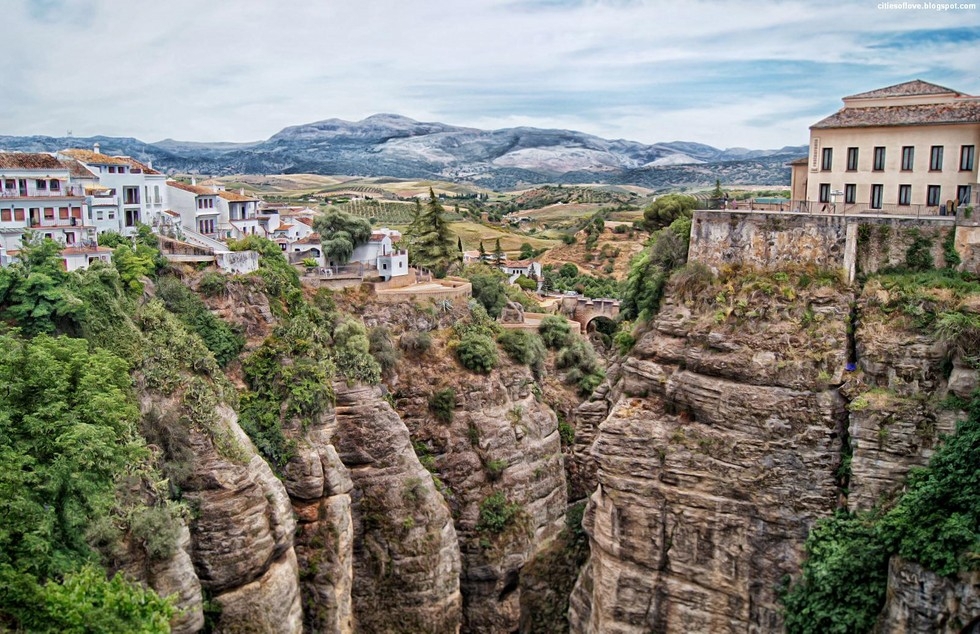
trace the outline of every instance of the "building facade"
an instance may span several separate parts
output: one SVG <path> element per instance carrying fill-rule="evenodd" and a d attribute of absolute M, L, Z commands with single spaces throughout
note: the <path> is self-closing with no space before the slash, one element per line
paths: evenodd
<path fill-rule="evenodd" d="M 916 80 L 846 97 L 841 110 L 811 126 L 809 155 L 806 162 L 791 163 L 794 199 L 803 192 L 811 208 L 845 211 L 877 210 L 893 213 L 953 213 L 955 206 L 978 204 L 978 170 L 977 151 L 980 146 L 980 98 L 920 80 Z"/>

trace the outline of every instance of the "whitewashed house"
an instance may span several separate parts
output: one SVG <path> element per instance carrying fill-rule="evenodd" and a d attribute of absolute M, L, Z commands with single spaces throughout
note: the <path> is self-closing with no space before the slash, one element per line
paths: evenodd
<path fill-rule="evenodd" d="M 91 205 L 92 217 L 88 219 L 98 226 L 100 231 L 111 230 L 127 235 L 135 233 L 137 223 L 158 226 L 161 221 L 161 215 L 167 207 L 166 176 L 131 157 L 119 155 L 114 156 L 101 153 L 99 144 L 95 144 L 93 150 L 77 149 L 60 150 L 59 157 L 78 161 L 98 177 L 98 185 L 113 190 L 112 196 L 116 199 L 115 228 L 109 228 L 108 196 L 103 194 L 99 203 Z M 98 221 L 98 212 L 102 210 L 103 219 Z"/>
<path fill-rule="evenodd" d="M 219 204 L 220 197 L 217 188 L 172 181 L 166 181 L 167 195 L 171 209 L 180 214 L 180 224 L 184 230 L 197 233 L 214 240 L 225 240 L 231 237 L 231 226 L 227 217 L 222 218 L 222 211 L 228 209 Z"/>
<path fill-rule="evenodd" d="M 401 238 L 401 233 L 387 228 L 382 228 L 373 231 L 367 242 L 357 246 L 354 250 L 349 263 L 360 263 L 375 269 L 384 280 L 403 275 L 407 275 L 409 272 L 407 251 L 394 248 L 396 244 Z M 328 266 L 335 266 L 334 262 L 327 262 Z"/>

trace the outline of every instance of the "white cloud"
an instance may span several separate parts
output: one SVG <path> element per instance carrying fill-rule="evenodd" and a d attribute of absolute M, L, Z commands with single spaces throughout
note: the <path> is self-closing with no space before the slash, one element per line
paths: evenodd
<path fill-rule="evenodd" d="M 500 0 L 354 1 L 175 0 L 167 3 L 124 2 L 119 0 L 48 0 L 41 11 L 28 0 L 19 0 L 5 13 L 6 39 L 0 69 L 5 97 L 0 103 L 1 134 L 30 134 L 123 135 L 152 140 L 168 137 L 196 140 L 254 140 L 268 137 L 285 126 L 333 117 L 358 119 L 378 111 L 460 125 L 566 127 L 602 135 L 645 141 L 684 139 L 724 146 L 771 147 L 805 141 L 807 125 L 836 108 L 840 96 L 918 76 L 972 93 L 980 89 L 973 63 L 980 12 L 923 12 L 877 11 L 875 2 L 720 2 L 586 1 L 564 4 Z M 975 29 L 965 41 L 920 39 L 900 51 L 876 46 L 890 33 L 941 28 Z"/>

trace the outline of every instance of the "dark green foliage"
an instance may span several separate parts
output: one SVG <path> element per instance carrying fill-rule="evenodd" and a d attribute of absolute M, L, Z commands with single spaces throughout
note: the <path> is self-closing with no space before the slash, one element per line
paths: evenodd
<path fill-rule="evenodd" d="M 934 268 L 934 262 L 931 253 L 931 241 L 922 235 L 920 231 L 916 228 L 907 229 L 910 243 L 906 250 L 905 263 L 906 268 L 911 271 L 926 271 Z"/>
<path fill-rule="evenodd" d="M 690 218 L 697 204 L 697 200 L 693 197 L 680 194 L 668 194 L 659 197 L 644 210 L 644 224 L 648 230 L 653 231 L 660 229 L 669 225 L 679 218 L 683 217 Z"/>
<path fill-rule="evenodd" d="M 573 337 L 566 346 L 559 351 L 556 363 L 559 368 L 567 369 L 565 377 L 566 382 L 577 386 L 582 396 L 589 396 L 605 377 L 604 371 L 599 364 L 598 358 L 591 344 L 586 340 L 580 337 Z"/>
<path fill-rule="evenodd" d="M 502 533 L 517 520 L 523 511 L 519 503 L 509 503 L 503 492 L 497 491 L 486 498 L 481 502 L 478 522 L 475 528 L 481 532 L 496 534 Z"/>
<path fill-rule="evenodd" d="M 783 597 L 786 619 L 786 632 L 812 634 L 834 633 L 845 634 L 871 631 L 884 599 L 887 582 L 887 563 L 889 554 L 877 537 L 873 519 L 869 516 L 854 516 L 840 511 L 836 516 L 820 522 L 812 529 L 806 543 L 807 560 L 804 565 L 801 581 Z"/>
<path fill-rule="evenodd" d="M 518 256 L 520 260 L 527 260 L 533 258 L 538 254 L 537 252 L 530 243 L 525 242 L 520 245 L 520 252 Z"/>
<path fill-rule="evenodd" d="M 462 336 L 456 350 L 456 356 L 464 367 L 472 371 L 487 374 L 496 366 L 498 360 L 496 346 L 492 338 L 488 335 L 475 332 L 468 332 Z"/>
<path fill-rule="evenodd" d="M 429 408 L 437 420 L 446 423 L 452 423 L 456 406 L 456 394 L 454 389 L 450 387 L 435 391 L 430 397 L 428 403 Z"/>
<path fill-rule="evenodd" d="M 339 264 L 346 264 L 357 246 L 366 242 L 371 237 L 371 224 L 366 219 L 350 215 L 334 207 L 330 207 L 325 213 L 314 219 L 313 228 L 321 237 L 321 244 L 326 258 Z"/>
<path fill-rule="evenodd" d="M 536 374 L 542 371 L 546 354 L 546 350 L 542 338 L 536 333 L 524 330 L 502 330 L 497 341 L 514 361 L 529 366 Z"/>
<path fill-rule="evenodd" d="M 536 281 L 527 277 L 523 275 L 520 275 L 515 282 L 520 288 L 529 291 L 535 291 L 538 285 Z"/>
<path fill-rule="evenodd" d="M 288 421 L 297 420 L 304 426 L 309 424 L 333 402 L 332 383 L 335 371 L 329 355 L 331 317 L 309 305 L 305 310 L 298 310 L 269 336 L 258 349 L 243 361 L 243 372 L 250 391 L 241 396 L 240 423 L 263 455 L 277 468 L 282 468 L 294 453 L 293 443 L 287 440 L 281 426 Z"/>
<path fill-rule="evenodd" d="M 559 269 L 557 273 L 559 277 L 568 278 L 573 278 L 577 277 L 579 273 L 578 268 L 574 263 L 564 263 Z"/>
<path fill-rule="evenodd" d="M 493 260 L 496 265 L 502 264 L 506 259 L 505 254 L 501 246 L 500 240 L 498 237 L 495 242 L 495 246 L 492 255 Z"/>
<path fill-rule="evenodd" d="M 564 447 L 569 447 L 574 444 L 575 434 L 575 430 L 573 426 L 564 420 L 559 420 L 558 427 L 561 443 Z"/>
<path fill-rule="evenodd" d="M 299 275 L 295 268 L 288 263 L 280 247 L 274 242 L 257 235 L 250 235 L 240 240 L 231 240 L 227 242 L 230 251 L 255 251 L 260 254 L 258 274 L 265 282 L 265 292 L 270 298 L 274 298 L 287 305 L 300 301 L 302 296 L 300 288 Z"/>
<path fill-rule="evenodd" d="M 491 317 L 496 318 L 500 316 L 501 312 L 507 301 L 507 297 L 504 290 L 504 285 L 506 281 L 506 276 L 498 270 L 485 265 L 474 265 L 467 268 L 464 274 L 471 283 L 473 298 L 481 303 Z"/>
<path fill-rule="evenodd" d="M 358 320 L 347 318 L 337 325 L 333 334 L 334 346 L 332 352 L 338 371 L 350 381 L 372 384 L 380 383 L 381 373 L 381 367 L 378 362 L 370 353 L 370 343 L 365 326 Z"/>
<path fill-rule="evenodd" d="M 86 529 L 98 518 L 107 516 L 113 506 L 115 481 L 129 464 L 139 461 L 145 454 L 134 430 L 138 415 L 126 361 L 100 349 L 91 353 L 85 340 L 40 336 L 26 343 L 4 335 L 0 343 L 0 437 L 0 497 L 4 502 L 3 520 L 0 524 L 0 562 L 45 578 L 66 573 L 91 558 L 93 553 L 83 539 Z"/>
<path fill-rule="evenodd" d="M 399 352 L 394 343 L 390 332 L 387 328 L 382 326 L 370 329 L 369 336 L 369 351 L 381 368 L 382 373 L 390 372 L 394 368 L 398 361 L 399 357 Z"/>
<path fill-rule="evenodd" d="M 571 335 L 571 328 L 567 319 L 562 316 L 554 315 L 550 315 L 543 318 L 539 325 L 539 332 L 543 342 L 548 348 L 557 349 L 564 347 L 570 341 Z"/>
<path fill-rule="evenodd" d="M 961 264 L 961 258 L 955 246 L 956 229 L 954 227 L 947 230 L 942 243 L 945 267 L 949 269 L 954 269 Z"/>
<path fill-rule="evenodd" d="M 414 219 L 406 232 L 409 244 L 409 256 L 413 265 L 431 270 L 438 277 L 444 276 L 451 266 L 462 260 L 462 254 L 456 247 L 457 239 L 450 231 L 442 206 L 430 188 L 430 198 L 425 208 L 417 212 Z"/>
<path fill-rule="evenodd" d="M 938 574 L 948 576 L 963 570 L 980 570 L 980 472 L 976 465 L 976 457 L 980 451 L 980 393 L 975 393 L 969 405 L 969 416 L 935 453 L 926 468 L 911 471 L 905 492 L 889 511 L 876 515 L 851 515 L 843 512 L 818 524 L 807 539 L 807 557 L 801 579 L 783 597 L 788 632 L 852 632 L 869 631 L 884 601 L 888 560 L 893 554 L 917 562 Z"/>
<path fill-rule="evenodd" d="M 424 354 L 431 348 L 432 342 L 432 338 L 429 332 L 425 331 L 419 331 L 415 332 L 407 332 L 402 334 L 399 339 L 399 347 L 404 351 L 409 354 L 418 356 Z"/>
<path fill-rule="evenodd" d="M 686 262 L 690 229 L 690 219 L 682 218 L 652 235 L 648 248 L 638 255 L 631 264 L 630 271 L 626 280 L 620 312 L 623 319 L 649 320 L 658 310 L 665 286 L 671 271 Z"/>
<path fill-rule="evenodd" d="M 0 270 L 0 317 L 15 321 L 26 334 L 65 332 L 75 332 L 84 313 L 85 305 L 74 291 L 73 284 L 78 274 L 69 274 L 62 269 L 60 256 L 61 246 L 47 238 L 41 239 L 29 232 L 24 235 L 19 261 Z"/>
<path fill-rule="evenodd" d="M 239 355 L 245 344 L 244 337 L 210 311 L 200 298 L 188 289 L 180 279 L 172 277 L 162 277 L 159 281 L 156 294 L 164 303 L 168 310 L 175 314 L 189 330 L 198 334 L 208 349 L 213 353 L 218 364 L 223 367 Z"/>
<path fill-rule="evenodd" d="M 621 284 L 611 277 L 598 277 L 585 273 L 579 274 L 575 264 L 565 263 L 556 271 L 552 265 L 546 265 L 543 270 L 543 285 L 545 289 L 556 291 L 573 291 L 589 297 L 606 297 L 617 298 L 621 296 Z"/>
<path fill-rule="evenodd" d="M 226 292 L 229 280 L 228 276 L 218 271 L 207 271 L 201 278 L 198 284 L 198 291 L 206 297 L 214 297 L 222 295 Z"/>
<path fill-rule="evenodd" d="M 165 634 L 170 632 L 169 620 L 174 613 L 172 600 L 159 598 L 155 593 L 127 580 L 119 572 L 111 579 L 106 579 L 104 572 L 95 566 L 89 565 L 65 576 L 63 582 L 49 581 L 43 584 L 32 575 L 18 572 L 6 565 L 0 565 L 0 628 L 7 630 L 44 633 L 86 634 L 92 632 L 115 634 L 138 632 L 145 634 Z"/>
<path fill-rule="evenodd" d="M 624 355 L 629 352 L 635 344 L 635 339 L 630 332 L 621 330 L 614 334 L 613 341 L 619 353 Z"/>

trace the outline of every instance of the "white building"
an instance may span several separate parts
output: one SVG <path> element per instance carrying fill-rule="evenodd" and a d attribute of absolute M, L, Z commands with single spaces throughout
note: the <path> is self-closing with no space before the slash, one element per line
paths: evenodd
<path fill-rule="evenodd" d="M 219 221 L 226 218 L 231 230 L 231 237 L 238 239 L 251 235 L 259 235 L 266 237 L 258 219 L 258 209 L 259 199 L 245 195 L 243 188 L 237 193 L 222 189 L 218 191 Z"/>
<path fill-rule="evenodd" d="M 100 202 L 91 201 L 90 209 L 92 216 L 88 219 L 102 231 L 111 230 L 127 235 L 135 232 L 137 223 L 158 226 L 161 221 L 161 214 L 167 207 L 166 176 L 148 166 L 128 156 L 113 156 L 101 153 L 99 144 L 95 144 L 93 150 L 67 149 L 59 152 L 59 156 L 78 161 L 98 177 L 98 185 L 112 190 L 111 194 L 102 193 Z M 111 229 L 109 221 L 108 199 L 110 195 L 115 198 L 117 227 Z M 98 211 L 102 211 L 102 220 L 98 219 Z"/>
<path fill-rule="evenodd" d="M 522 261 L 508 261 L 500 265 L 500 269 L 508 275 L 519 274 L 532 279 L 542 279 L 542 269 L 540 263 L 533 260 L 524 260 Z"/>
<path fill-rule="evenodd" d="M 375 269 L 384 280 L 403 275 L 407 275 L 409 272 L 407 251 L 398 249 L 394 246 L 401 238 L 400 232 L 386 228 L 382 228 L 373 231 L 367 242 L 357 246 L 354 250 L 350 259 L 349 263 L 360 263 Z M 328 262 L 328 266 L 336 266 L 335 262 Z"/>
<path fill-rule="evenodd" d="M 220 206 L 218 192 L 216 188 L 183 183 L 175 181 L 166 181 L 168 199 L 170 204 L 170 208 L 180 214 L 180 223 L 183 229 L 198 233 L 215 240 L 225 240 L 231 237 L 232 229 L 227 216 L 222 218 L 222 211 L 227 210 L 227 206 Z"/>

